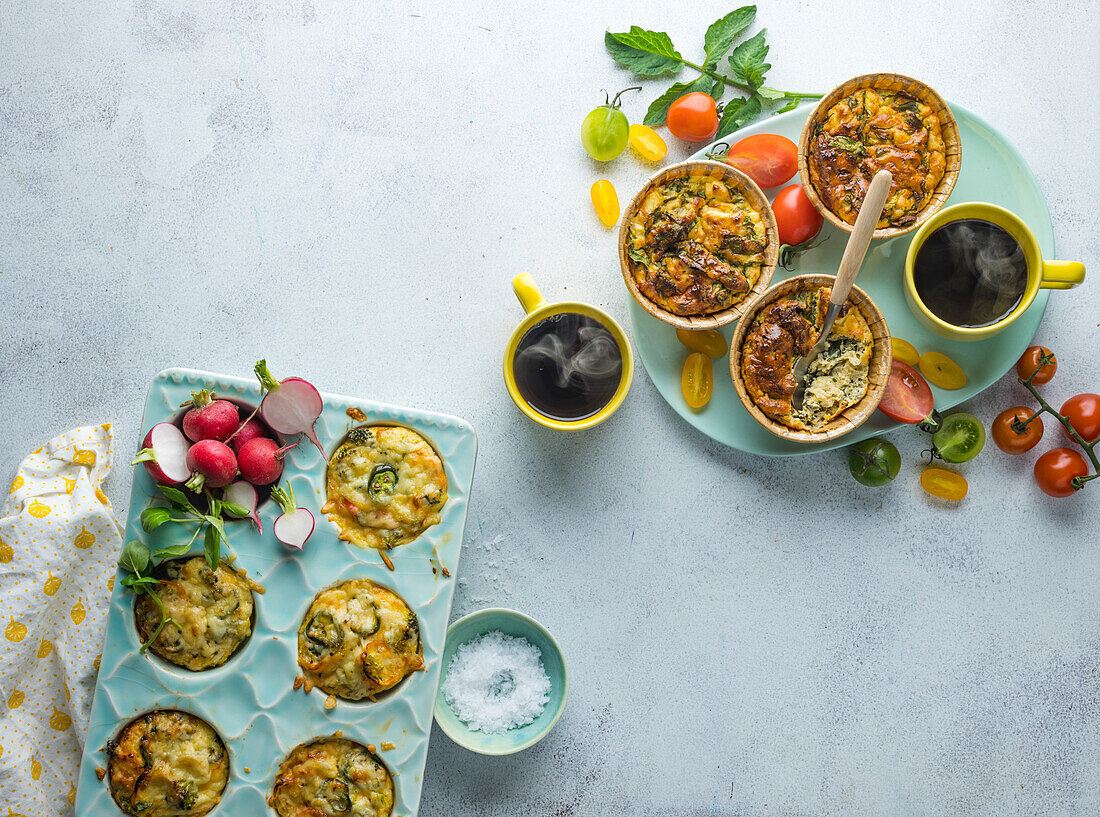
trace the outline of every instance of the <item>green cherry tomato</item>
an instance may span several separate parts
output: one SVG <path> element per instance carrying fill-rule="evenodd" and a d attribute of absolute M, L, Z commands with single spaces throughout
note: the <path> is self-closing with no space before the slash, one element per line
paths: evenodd
<path fill-rule="evenodd" d="M 875 487 L 887 484 L 896 477 L 900 469 L 900 456 L 897 448 L 887 440 L 880 438 L 871 438 L 854 445 L 849 452 L 849 469 L 852 475 L 860 484 Z"/>
<path fill-rule="evenodd" d="M 598 161 L 609 161 L 620 155 L 627 145 L 629 136 L 629 124 L 627 118 L 619 108 L 619 98 L 625 90 L 640 90 L 640 87 L 619 91 L 615 98 L 592 110 L 584 119 L 581 130 L 581 141 L 584 148 L 590 156 Z"/>
<path fill-rule="evenodd" d="M 962 463 L 971 460 L 978 455 L 984 446 L 986 438 L 984 426 L 978 418 L 966 413 L 955 413 L 944 418 L 940 427 L 933 435 L 932 440 L 936 451 L 946 463 Z"/>

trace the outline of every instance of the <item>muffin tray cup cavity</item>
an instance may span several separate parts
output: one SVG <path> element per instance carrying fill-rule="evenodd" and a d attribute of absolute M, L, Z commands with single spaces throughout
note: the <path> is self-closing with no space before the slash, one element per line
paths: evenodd
<path fill-rule="evenodd" d="M 388 553 L 396 569 L 388 570 L 378 552 L 339 540 L 337 527 L 319 510 L 325 501 L 327 463 L 312 444 L 301 445 L 288 452 L 281 483 L 291 482 L 297 502 L 314 513 L 316 529 L 302 552 L 288 549 L 273 536 L 272 526 L 281 509 L 267 501 L 258 509 L 265 528 L 262 537 L 247 519 L 225 523 L 229 544 L 221 553 L 267 591 L 255 594 L 254 630 L 250 638 L 223 666 L 196 673 L 175 666 L 141 651 L 134 621 L 134 596 L 116 575 L 106 622 L 104 646 L 77 788 L 76 814 L 103 817 L 122 814 L 95 769 L 107 767 L 104 746 L 134 717 L 155 709 L 179 709 L 205 719 L 223 739 L 229 753 L 229 781 L 218 805 L 208 814 L 223 817 L 274 815 L 267 802 L 279 764 L 298 744 L 337 733 L 374 748 L 393 776 L 396 795 L 393 814 L 412 817 L 417 813 L 444 646 L 476 458 L 476 436 L 468 423 L 455 417 L 323 393 L 324 410 L 315 427 L 322 444 L 331 455 L 350 428 L 365 423 L 350 418 L 345 410 L 356 407 L 366 415 L 365 424 L 399 425 L 416 430 L 432 444 L 444 463 L 448 497 L 438 524 Z M 351 578 L 366 578 L 396 591 L 418 616 L 426 670 L 414 672 L 375 701 L 339 702 L 326 710 L 324 692 L 293 688 L 302 671 L 297 662 L 297 628 L 318 591 Z M 143 417 L 142 436 L 154 423 L 174 420 L 193 390 L 205 387 L 224 397 L 256 405 L 261 397 L 257 381 L 183 369 L 169 369 L 157 375 L 150 386 Z M 124 541 L 139 539 L 152 549 L 186 541 L 183 525 L 166 525 L 149 535 L 142 530 L 139 515 L 159 493 L 144 467 L 133 470 L 133 485 Z M 201 540 L 191 550 L 201 555 Z"/>

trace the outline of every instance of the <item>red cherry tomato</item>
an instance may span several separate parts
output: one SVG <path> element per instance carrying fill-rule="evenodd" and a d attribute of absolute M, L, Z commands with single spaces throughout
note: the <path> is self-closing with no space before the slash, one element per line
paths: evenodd
<path fill-rule="evenodd" d="M 894 360 L 889 378 L 878 409 L 896 421 L 913 424 L 923 421 L 932 411 L 934 402 L 930 387 L 917 370 L 907 364 Z"/>
<path fill-rule="evenodd" d="M 701 92 L 692 92 L 678 99 L 671 104 L 667 113 L 666 124 L 675 137 L 688 142 L 706 142 L 713 138 L 718 129 L 719 123 L 715 100 L 708 94 Z"/>
<path fill-rule="evenodd" d="M 788 181 L 798 172 L 798 149 L 794 142 L 784 136 L 773 134 L 756 134 L 741 139 L 731 147 L 724 161 L 747 175 L 761 188 L 775 187 Z"/>
<path fill-rule="evenodd" d="M 807 196 L 801 184 L 794 184 L 785 188 L 777 194 L 772 204 L 778 228 L 779 237 L 781 244 L 798 245 L 810 240 L 819 233 L 823 223 L 823 217 L 815 208 Z"/>
<path fill-rule="evenodd" d="M 1055 375 L 1057 367 L 1057 361 L 1050 349 L 1040 346 L 1033 346 L 1027 348 L 1017 363 L 1016 367 L 1018 376 L 1025 380 L 1031 377 L 1032 373 L 1039 369 L 1045 355 L 1050 361 L 1042 365 L 1042 369 L 1032 380 L 1033 385 L 1040 385 L 1048 383 Z"/>
<path fill-rule="evenodd" d="M 1070 398 L 1061 406 L 1061 414 L 1066 417 L 1074 429 L 1088 443 L 1100 438 L 1100 395 L 1093 393 L 1083 393 Z M 1069 436 L 1063 427 L 1064 433 Z"/>
<path fill-rule="evenodd" d="M 1019 406 L 1004 411 L 996 417 L 992 425 L 992 434 L 995 444 L 1003 451 L 1010 454 L 1020 454 L 1030 450 L 1041 440 L 1044 430 L 1042 419 L 1038 418 L 1028 423 L 1024 432 L 1019 432 L 1013 427 L 1013 423 L 1018 420 L 1022 423 L 1028 421 L 1035 413 L 1031 408 Z"/>
<path fill-rule="evenodd" d="M 1055 448 L 1043 454 L 1036 462 L 1034 468 L 1034 477 L 1041 490 L 1053 497 L 1067 497 L 1075 493 L 1072 481 L 1074 477 L 1087 476 L 1088 470 L 1084 457 L 1077 451 L 1067 448 Z"/>

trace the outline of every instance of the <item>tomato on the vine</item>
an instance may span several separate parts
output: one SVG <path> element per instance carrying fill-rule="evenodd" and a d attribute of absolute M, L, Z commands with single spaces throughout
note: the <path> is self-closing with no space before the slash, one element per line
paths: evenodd
<path fill-rule="evenodd" d="M 1040 346 L 1032 346 L 1027 348 L 1016 364 L 1017 375 L 1027 381 L 1035 371 L 1039 369 L 1045 359 L 1047 365 L 1042 365 L 1041 369 L 1031 382 L 1036 385 L 1042 385 L 1048 383 L 1055 375 L 1057 368 L 1057 360 L 1054 354 L 1050 349 Z"/>
<path fill-rule="evenodd" d="M 794 184 L 785 188 L 777 194 L 772 204 L 772 209 L 776 219 L 780 243 L 795 246 L 808 241 L 819 233 L 823 223 L 823 217 L 815 208 L 805 192 L 801 184 Z"/>
<path fill-rule="evenodd" d="M 995 444 L 1004 452 L 1010 454 L 1021 454 L 1034 448 L 1044 435 L 1044 427 L 1041 417 L 1032 418 L 1036 412 L 1028 407 L 1018 406 L 1002 411 L 993 422 L 991 431 Z M 1022 432 L 1017 430 L 1014 423 L 1027 424 Z"/>
<path fill-rule="evenodd" d="M 719 126 L 715 99 L 706 93 L 696 91 L 681 97 L 670 105 L 666 118 L 666 124 L 674 136 L 686 142 L 706 142 L 713 138 Z"/>
<path fill-rule="evenodd" d="M 1066 418 L 1074 429 L 1087 443 L 1092 442 L 1100 438 L 1100 394 L 1090 393 L 1083 393 L 1071 397 L 1062 405 L 1060 413 Z M 1063 431 L 1069 436 L 1063 426 Z"/>
<path fill-rule="evenodd" d="M 1055 497 L 1067 497 L 1076 492 L 1072 482 L 1075 477 L 1084 477 L 1089 473 L 1084 457 L 1077 451 L 1069 448 L 1059 447 L 1046 452 L 1036 462 L 1034 468 L 1034 477 L 1040 489 L 1049 495 Z"/>
<path fill-rule="evenodd" d="M 746 174 L 761 188 L 772 188 L 784 183 L 791 179 L 798 171 L 798 149 L 795 143 L 786 137 L 775 134 L 756 134 L 744 138 L 735 143 L 729 150 L 723 161 Z"/>
<path fill-rule="evenodd" d="M 886 387 L 878 409 L 894 420 L 905 423 L 919 423 L 932 412 L 934 402 L 930 387 L 924 379 L 917 371 L 907 364 L 894 359 Z"/>

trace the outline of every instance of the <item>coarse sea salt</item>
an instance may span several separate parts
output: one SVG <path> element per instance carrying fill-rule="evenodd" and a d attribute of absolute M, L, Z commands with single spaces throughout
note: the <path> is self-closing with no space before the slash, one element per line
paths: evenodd
<path fill-rule="evenodd" d="M 474 731 L 496 734 L 531 723 L 542 713 L 549 698 L 551 685 L 542 663 L 539 649 L 523 638 L 511 636 L 492 630 L 459 646 L 447 668 L 442 690 L 446 701 L 458 718 Z"/>

